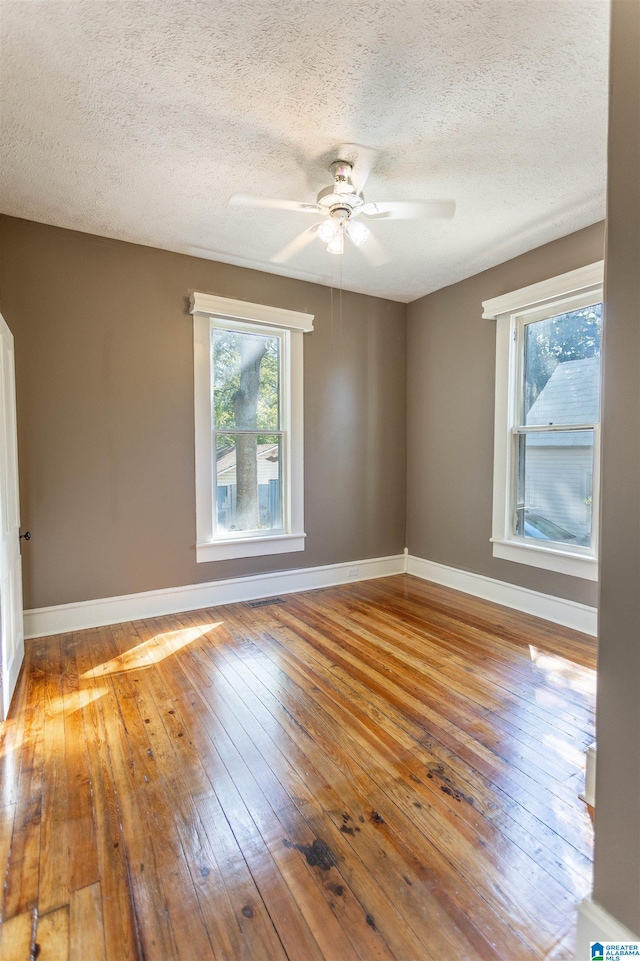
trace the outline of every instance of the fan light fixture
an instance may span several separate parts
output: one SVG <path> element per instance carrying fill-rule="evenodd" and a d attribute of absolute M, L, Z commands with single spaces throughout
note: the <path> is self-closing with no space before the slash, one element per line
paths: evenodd
<path fill-rule="evenodd" d="M 334 254 L 344 254 L 344 236 L 345 232 L 356 246 L 361 246 L 370 236 L 370 230 L 363 224 L 350 220 L 349 215 L 350 211 L 340 210 L 331 213 L 329 218 L 317 226 L 317 234 L 321 241 L 327 244 L 327 252 Z"/>
<path fill-rule="evenodd" d="M 346 225 L 346 231 L 350 238 L 356 246 L 360 246 L 367 241 L 370 235 L 370 230 L 362 223 L 355 221 L 348 221 Z"/>
<path fill-rule="evenodd" d="M 327 252 L 334 254 L 342 254 L 344 251 L 344 221 L 331 218 L 318 225 L 317 230 L 318 236 L 322 242 L 327 244 Z"/>
<path fill-rule="evenodd" d="M 327 220 L 318 225 L 317 232 L 318 236 L 322 242 L 328 244 L 332 242 L 336 235 L 336 225 L 333 220 Z"/>
<path fill-rule="evenodd" d="M 344 250 L 344 229 L 341 223 L 340 225 L 337 225 L 337 229 L 334 236 L 328 244 L 327 247 L 327 252 L 334 254 L 343 254 Z"/>

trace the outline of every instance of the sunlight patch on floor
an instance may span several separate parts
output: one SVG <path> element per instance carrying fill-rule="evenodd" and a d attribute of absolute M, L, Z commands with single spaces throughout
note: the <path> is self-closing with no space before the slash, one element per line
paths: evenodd
<path fill-rule="evenodd" d="M 544 672 L 548 680 L 554 687 L 568 689 L 585 694 L 591 695 L 595 694 L 597 676 L 595 670 L 580 666 L 565 658 L 541 650 L 533 645 L 529 645 L 531 661 Z"/>
<path fill-rule="evenodd" d="M 2 759 L 2 776 L 0 779 L 0 805 L 4 806 L 9 804 L 15 800 L 14 794 L 20 771 L 20 765 L 21 759 L 20 752 L 23 742 L 23 734 L 19 737 L 14 739 L 12 743 L 3 743 L 0 749 L 0 759 Z"/>
<path fill-rule="evenodd" d="M 96 679 L 109 675 L 152 667 L 181 650 L 198 638 L 220 626 L 224 622 L 218 622 L 210 624 L 167 632 L 158 634 L 110 660 L 83 674 L 82 679 L 92 678 Z"/>
<path fill-rule="evenodd" d="M 99 699 L 108 692 L 108 687 L 96 687 L 94 688 L 67 693 L 63 696 L 52 698 L 47 704 L 46 710 L 48 715 L 57 715 L 63 713 L 68 716 Z M 83 675 L 84 678 L 89 675 Z"/>
<path fill-rule="evenodd" d="M 544 745 L 550 748 L 554 753 L 562 758 L 576 767 L 578 771 L 583 770 L 585 765 L 585 754 L 581 747 L 577 747 L 556 734 L 549 734 L 544 736 L 543 741 Z"/>

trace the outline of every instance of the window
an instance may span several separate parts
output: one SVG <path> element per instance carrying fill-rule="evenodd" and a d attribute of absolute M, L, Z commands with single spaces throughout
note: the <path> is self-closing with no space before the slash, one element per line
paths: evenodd
<path fill-rule="evenodd" d="M 312 315 L 197 293 L 191 296 L 191 312 L 194 318 L 194 382 L 196 462 L 196 555 L 199 562 L 304 550 L 303 497 L 303 395 L 302 334 L 312 330 Z"/>
<path fill-rule="evenodd" d="M 496 356 L 496 397 L 494 450 L 493 553 L 496 557 L 593 580 L 597 579 L 598 499 L 603 265 L 598 263 L 483 303 L 484 317 L 497 319 Z"/>

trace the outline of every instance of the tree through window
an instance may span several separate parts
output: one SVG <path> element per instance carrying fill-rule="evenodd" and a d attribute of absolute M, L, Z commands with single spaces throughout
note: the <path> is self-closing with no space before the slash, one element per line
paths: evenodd
<path fill-rule="evenodd" d="M 282 436 L 280 389 L 281 379 L 280 368 L 282 352 L 279 336 L 269 336 L 213 327 L 212 333 L 213 399 L 213 421 L 215 433 L 217 524 L 219 532 L 252 531 L 282 528 L 281 490 Z"/>

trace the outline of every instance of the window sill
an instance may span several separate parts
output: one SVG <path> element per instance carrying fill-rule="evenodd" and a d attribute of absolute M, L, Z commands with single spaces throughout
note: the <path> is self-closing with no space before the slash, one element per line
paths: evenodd
<path fill-rule="evenodd" d="M 598 561 L 596 557 L 565 551 L 551 547 L 534 545 L 513 540 L 508 541 L 492 538 L 493 550 L 493 556 L 501 559 L 549 570 L 571 576 L 594 581 L 598 581 Z"/>
<path fill-rule="evenodd" d="M 282 534 L 241 538 L 230 538 L 196 545 L 196 561 L 200 563 L 300 551 L 304 551 L 306 534 L 301 532 L 296 534 Z"/>

